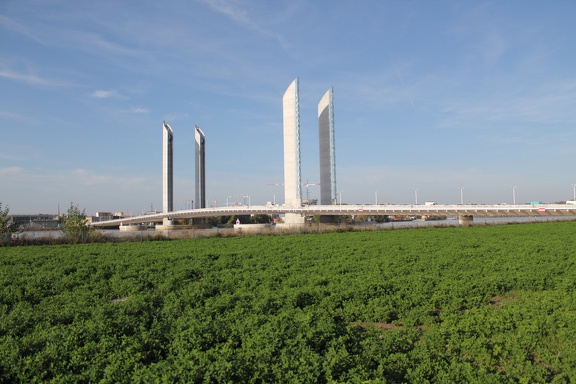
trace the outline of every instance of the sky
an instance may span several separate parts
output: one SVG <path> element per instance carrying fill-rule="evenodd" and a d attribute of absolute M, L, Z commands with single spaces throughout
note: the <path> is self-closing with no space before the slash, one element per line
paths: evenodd
<path fill-rule="evenodd" d="M 291 82 L 299 77 L 302 175 L 304 197 L 319 198 L 319 167 L 317 105 L 324 93 L 333 86 L 336 151 L 336 182 L 342 204 L 410 204 L 434 201 L 440 204 L 487 204 L 540 201 L 549 203 L 574 199 L 576 147 L 576 3 L 572 0 L 539 1 L 285 0 L 182 0 L 150 1 L 1 0 L 0 5 L 0 202 L 14 214 L 55 213 L 73 204 L 89 213 L 108 211 L 135 214 L 162 208 L 162 121 L 168 122 L 174 130 L 174 209 L 185 209 L 194 198 L 194 125 L 200 126 L 206 136 L 206 204 L 219 206 L 244 202 L 248 194 L 252 205 L 283 201 L 283 153 L 282 96 Z"/>

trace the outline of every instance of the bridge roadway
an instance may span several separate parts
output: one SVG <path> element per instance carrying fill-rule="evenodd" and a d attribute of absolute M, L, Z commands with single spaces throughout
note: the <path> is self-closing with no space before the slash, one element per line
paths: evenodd
<path fill-rule="evenodd" d="M 503 204 L 499 205 L 314 205 L 298 207 L 287 207 L 282 205 L 266 206 L 242 206 L 207 208 L 175 211 L 170 212 L 128 217 L 126 218 L 97 222 L 93 222 L 91 226 L 100 227 L 107 227 L 134 224 L 161 222 L 165 219 L 176 220 L 180 219 L 238 215 L 265 214 L 276 214 L 295 213 L 303 216 L 324 215 L 366 215 L 373 216 L 377 215 L 434 216 L 457 216 L 490 217 L 555 216 L 576 216 L 576 205 L 558 204 L 534 204 L 512 205 Z"/>

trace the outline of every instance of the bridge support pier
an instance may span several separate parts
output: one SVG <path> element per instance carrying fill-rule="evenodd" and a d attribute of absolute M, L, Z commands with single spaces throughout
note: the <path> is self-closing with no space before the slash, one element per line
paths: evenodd
<path fill-rule="evenodd" d="M 156 225 L 155 228 L 157 231 L 160 230 L 168 230 L 175 229 L 175 226 L 172 220 L 168 218 L 164 218 L 163 221 L 162 225 Z"/>
<path fill-rule="evenodd" d="M 146 229 L 144 225 L 138 224 L 135 225 L 133 224 L 126 225 L 122 224 L 119 227 L 119 231 L 126 232 L 130 232 L 141 231 Z"/>
<path fill-rule="evenodd" d="M 295 213 L 286 213 L 284 219 L 284 223 L 288 226 L 300 226 L 305 224 L 305 216 L 301 214 Z"/>
<path fill-rule="evenodd" d="M 459 224 L 463 226 L 469 226 L 473 225 L 473 216 L 471 215 L 460 215 L 459 218 Z"/>

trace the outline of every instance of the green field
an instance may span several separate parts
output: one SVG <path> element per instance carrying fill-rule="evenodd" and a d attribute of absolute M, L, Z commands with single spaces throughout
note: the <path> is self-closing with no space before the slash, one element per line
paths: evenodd
<path fill-rule="evenodd" d="M 484 227 L 448 228 L 159 241 L 0 248 L 0 383 L 25 382 L 142 382 L 247 382 L 264 383 L 287 382 L 456 382 L 501 383 L 576 382 L 576 222 L 561 222 Z"/>

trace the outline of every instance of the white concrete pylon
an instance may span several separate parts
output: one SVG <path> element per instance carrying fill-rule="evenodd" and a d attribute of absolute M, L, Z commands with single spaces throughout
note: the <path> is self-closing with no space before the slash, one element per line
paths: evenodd
<path fill-rule="evenodd" d="M 284 176 L 285 198 L 285 206 L 300 207 L 302 203 L 301 184 L 300 138 L 299 99 L 299 80 L 297 77 L 287 89 L 283 97 L 283 132 L 284 154 Z M 285 214 L 285 222 L 288 224 L 300 224 L 304 223 L 304 217 L 292 214 Z"/>
<path fill-rule="evenodd" d="M 165 122 L 163 122 L 163 145 L 162 149 L 163 157 L 163 163 L 162 167 L 163 177 L 163 212 L 173 212 L 173 129 Z"/>

